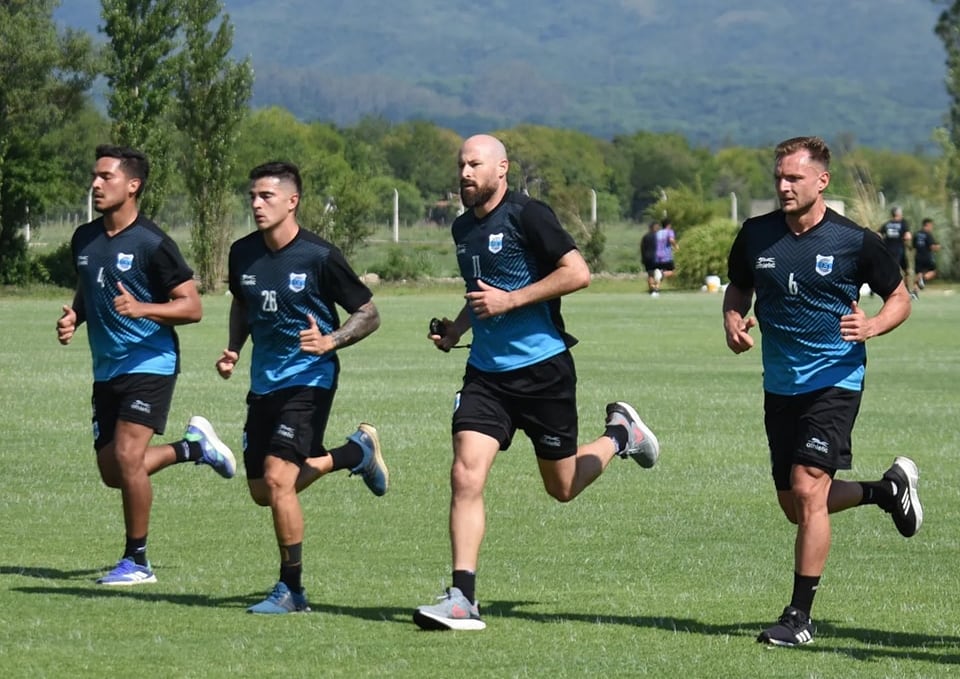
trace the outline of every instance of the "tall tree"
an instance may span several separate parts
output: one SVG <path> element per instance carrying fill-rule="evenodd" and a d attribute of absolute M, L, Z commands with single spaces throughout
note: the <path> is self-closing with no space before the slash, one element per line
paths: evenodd
<path fill-rule="evenodd" d="M 49 186 L 62 178 L 63 170 L 51 148 L 50 134 L 81 107 L 95 71 L 94 54 L 89 37 L 75 32 L 58 33 L 52 17 L 53 10 L 59 3 L 54 0 L 1 0 L 0 5 L 0 282 L 21 283 L 28 279 L 27 245 L 19 232 L 29 215 L 36 216 L 42 213 L 49 199 Z"/>
<path fill-rule="evenodd" d="M 950 142 L 953 148 L 952 161 L 947 181 L 949 190 L 955 194 L 960 193 L 960 164 L 957 160 L 960 149 L 960 0 L 955 0 L 941 13 L 935 28 L 936 33 L 943 43 L 946 51 L 946 88 L 951 100 L 947 124 Z"/>
<path fill-rule="evenodd" d="M 227 57 L 233 42 L 233 28 L 227 15 L 223 16 L 215 33 L 209 28 L 224 9 L 220 0 L 183 0 L 183 17 L 185 43 L 177 93 L 180 103 L 175 116 L 178 128 L 186 141 L 182 164 L 193 217 L 193 244 L 201 290 L 205 292 L 217 291 L 224 277 L 227 251 L 231 236 L 231 226 L 228 219 L 230 199 L 234 194 L 230 182 L 235 157 L 234 148 L 252 91 L 253 73 L 248 59 L 238 64 Z"/>
<path fill-rule="evenodd" d="M 140 202 L 141 211 L 148 216 L 155 216 L 161 207 L 167 191 L 167 182 L 173 166 L 171 106 L 179 68 L 176 51 L 182 0 L 102 0 L 103 31 L 109 39 L 105 72 L 110 89 L 108 96 L 108 112 L 113 122 L 112 133 L 114 142 L 138 148 L 149 156 L 151 169 L 146 190 Z"/>

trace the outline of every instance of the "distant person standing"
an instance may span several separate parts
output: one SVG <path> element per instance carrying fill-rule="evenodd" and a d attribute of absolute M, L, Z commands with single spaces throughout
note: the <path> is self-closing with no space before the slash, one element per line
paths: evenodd
<path fill-rule="evenodd" d="M 906 251 L 911 243 L 912 237 L 909 227 L 903 216 L 902 209 L 898 206 L 891 208 L 891 217 L 878 231 L 888 251 L 900 267 L 902 276 L 907 283 L 909 268 Z"/>
<path fill-rule="evenodd" d="M 249 173 L 249 200 L 257 230 L 234 242 L 229 252 L 228 279 L 233 298 L 230 311 L 228 345 L 215 365 L 221 377 L 230 379 L 248 337 L 252 339 L 247 415 L 244 427 L 244 460 L 250 496 L 257 505 L 270 507 L 279 551 L 279 579 L 266 598 L 246 610 L 255 614 L 285 614 L 310 610 L 302 584 L 302 560 L 305 520 L 298 494 L 322 475 L 342 469 L 361 476 L 369 490 L 379 497 L 387 493 L 389 480 L 375 427 L 362 422 L 340 447 L 326 449 L 324 436 L 341 373 L 338 352 L 366 338 L 379 327 L 380 318 L 370 290 L 360 280 L 336 247 L 298 225 L 297 212 L 303 188 L 299 169 L 290 162 L 271 162 L 256 167 Z M 341 326 L 336 306 L 350 314 Z"/>
<path fill-rule="evenodd" d="M 915 283 L 914 294 L 925 288 L 925 284 L 936 277 L 936 265 L 934 253 L 940 250 L 941 246 L 933 235 L 933 219 L 925 218 L 922 223 L 921 229 L 917 232 L 913 240 L 915 252 Z"/>
<path fill-rule="evenodd" d="M 780 142 L 775 151 L 775 188 L 781 208 L 746 221 L 736 237 L 729 255 L 729 282 L 722 305 L 727 346 L 737 355 L 755 346 L 749 332 L 758 322 L 762 333 L 764 419 L 773 481 L 782 513 L 795 527 L 792 597 L 776 624 L 762 631 L 756 640 L 769 645 L 794 646 L 811 642 L 816 632 L 810 614 L 831 545 L 831 514 L 871 503 L 891 514 L 897 530 L 905 537 L 916 535 L 924 518 L 917 490 L 919 471 L 912 459 L 898 455 L 879 481 L 863 482 L 834 479 L 837 471 L 852 468 L 851 433 L 860 408 L 866 365 L 866 341 L 897 328 L 910 315 L 910 299 L 895 261 L 872 233 L 828 208 L 822 196 L 830 181 L 830 151 L 819 137 L 799 137 Z M 884 300 L 876 315 L 868 316 L 858 304 L 859 290 L 865 282 Z M 755 318 L 747 317 L 755 296 Z"/>
<path fill-rule="evenodd" d="M 677 247 L 676 235 L 672 227 L 672 222 L 668 219 L 664 219 L 661 228 L 656 234 L 656 270 L 660 279 L 672 277 L 675 272 L 674 251 Z"/>
<path fill-rule="evenodd" d="M 660 228 L 660 222 L 653 221 L 649 224 L 648 231 L 641 239 L 640 246 L 641 258 L 644 269 L 647 275 L 648 289 L 648 293 L 653 297 L 659 296 L 659 287 L 662 275 L 657 269 L 657 234 Z"/>
<path fill-rule="evenodd" d="M 234 454 L 218 439 L 209 422 L 200 416 L 190 419 L 183 439 L 170 444 L 149 446 L 153 434 L 163 434 L 180 366 L 179 342 L 173 326 L 199 322 L 202 314 L 201 301 L 191 271 L 172 238 L 139 212 L 138 199 L 145 188 L 150 166 L 144 153 L 126 147 L 98 145 L 91 187 L 93 206 L 102 216 L 77 228 L 72 237 L 71 251 L 79 282 L 72 306 L 65 306 L 57 327 L 60 344 L 70 343 L 78 326 L 85 322 L 93 361 L 93 436 L 100 476 L 107 486 L 121 490 L 126 537 L 125 551 L 114 569 L 96 581 L 103 586 L 130 586 L 157 581 L 147 556 L 147 536 L 153 497 L 150 475 L 173 464 L 191 462 L 208 464 L 226 479 L 235 474 Z"/>

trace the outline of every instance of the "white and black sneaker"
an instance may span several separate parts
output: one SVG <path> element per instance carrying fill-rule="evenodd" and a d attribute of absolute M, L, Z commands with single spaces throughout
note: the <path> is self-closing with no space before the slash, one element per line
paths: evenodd
<path fill-rule="evenodd" d="M 796 646 L 811 643 L 814 637 L 815 629 L 813 622 L 807 614 L 796 608 L 788 605 L 784 610 L 776 625 L 761 632 L 757 638 L 757 642 L 775 646 Z"/>
<path fill-rule="evenodd" d="M 899 532 L 905 537 L 910 538 L 919 531 L 923 520 L 923 511 L 917 491 L 919 472 L 917 466 L 912 459 L 902 456 L 897 456 L 892 465 L 883 475 L 883 479 L 891 484 L 893 500 L 888 509 Z"/>

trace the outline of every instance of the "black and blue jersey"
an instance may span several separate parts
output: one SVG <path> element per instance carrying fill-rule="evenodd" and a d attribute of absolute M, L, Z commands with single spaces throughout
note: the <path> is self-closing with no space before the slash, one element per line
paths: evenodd
<path fill-rule="evenodd" d="M 576 247 L 574 240 L 563 228 L 549 205 L 509 190 L 501 203 L 479 220 L 471 209 L 455 220 L 451 227 L 458 264 L 468 292 L 478 291 L 478 280 L 509 292 L 529 285 L 552 273 L 560 259 Z M 559 354 L 577 341 L 565 333 L 559 298 L 520 308 L 491 318 L 478 319 L 471 310 L 472 345 L 468 363 L 479 370 L 487 372 L 501 372 L 529 366 Z"/>
<path fill-rule="evenodd" d="M 301 386 L 335 389 L 339 368 L 336 352 L 329 352 L 319 356 L 301 351 L 299 333 L 308 327 L 308 315 L 313 316 L 322 334 L 329 334 L 340 327 L 336 304 L 351 313 L 372 299 L 372 293 L 360 280 L 337 248 L 313 233 L 300 229 L 295 238 L 280 251 L 273 251 L 267 246 L 261 233 L 257 231 L 236 241 L 231 247 L 229 258 L 229 287 L 236 300 L 243 306 L 253 345 L 250 373 L 252 393 L 263 395 L 286 387 Z"/>
<path fill-rule="evenodd" d="M 111 236 L 106 233 L 102 217 L 78 227 L 74 232 L 71 243 L 73 261 L 78 275 L 78 287 L 87 325 L 95 381 L 105 381 L 124 374 L 137 373 L 171 375 L 179 372 L 179 349 L 177 335 L 173 328 L 146 318 L 128 318 L 116 312 L 113 299 L 119 295 L 118 282 L 139 301 L 149 303 L 164 303 L 169 301 L 169 292 L 192 277 L 193 272 L 186 263 L 174 241 L 153 222 L 139 215 L 130 226 Z"/>
<path fill-rule="evenodd" d="M 876 234 L 828 208 L 821 223 L 797 236 L 787 226 L 784 213 L 780 210 L 747 220 L 738 234 L 729 255 L 728 272 L 730 283 L 741 290 L 754 289 L 756 293 L 755 312 L 761 330 L 765 390 L 774 394 L 793 395 L 828 387 L 861 390 L 866 362 L 865 344 L 842 340 L 840 333 L 840 317 L 849 314 L 864 282 L 884 299 L 902 282 L 899 267 Z"/>

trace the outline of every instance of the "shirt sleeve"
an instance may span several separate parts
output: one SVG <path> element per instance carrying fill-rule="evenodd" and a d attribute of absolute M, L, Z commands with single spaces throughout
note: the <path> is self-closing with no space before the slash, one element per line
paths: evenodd
<path fill-rule="evenodd" d="M 746 290 L 753 289 L 754 285 L 753 272 L 750 268 L 747 260 L 746 245 L 745 228 L 741 228 L 735 239 L 728 257 L 728 278 L 731 284 L 742 290 Z"/>
<path fill-rule="evenodd" d="M 867 283 L 872 290 L 884 298 L 891 294 L 903 280 L 899 264 L 884 245 L 882 240 L 876 237 L 868 230 L 864 228 L 863 241 L 859 263 L 860 277 L 859 284 Z"/>
<path fill-rule="evenodd" d="M 578 248 L 572 236 L 563 228 L 553 210 L 543 202 L 531 199 L 524 207 L 520 214 L 521 227 L 527 246 L 534 255 L 539 265 L 544 268 L 540 275 L 545 275 L 556 268 L 557 262 L 570 251 Z"/>
<path fill-rule="evenodd" d="M 184 260 L 175 242 L 169 238 L 164 238 L 153 255 L 153 268 L 157 283 L 162 291 L 167 293 L 186 281 L 192 279 L 194 273 Z"/>
<path fill-rule="evenodd" d="M 321 288 L 331 291 L 333 300 L 346 311 L 351 314 L 372 299 L 372 292 L 359 278 L 338 248 L 331 246 L 328 257 L 321 265 L 319 277 L 323 282 Z"/>

